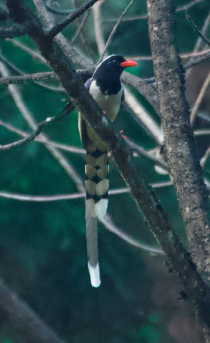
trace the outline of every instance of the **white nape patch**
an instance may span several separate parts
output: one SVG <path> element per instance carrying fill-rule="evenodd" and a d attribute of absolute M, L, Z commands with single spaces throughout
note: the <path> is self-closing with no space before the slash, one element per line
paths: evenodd
<path fill-rule="evenodd" d="M 101 282 L 100 277 L 99 264 L 98 262 L 96 266 L 92 266 L 88 261 L 88 268 L 90 276 L 91 285 L 96 288 L 100 286 Z"/>
<path fill-rule="evenodd" d="M 107 211 L 108 205 L 108 199 L 101 199 L 100 201 L 95 204 L 95 209 L 96 215 L 99 219 L 104 217 Z"/>

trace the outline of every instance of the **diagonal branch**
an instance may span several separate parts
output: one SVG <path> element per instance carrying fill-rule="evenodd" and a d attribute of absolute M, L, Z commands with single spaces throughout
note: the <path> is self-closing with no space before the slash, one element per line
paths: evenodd
<path fill-rule="evenodd" d="M 15 37 L 24 35 L 28 33 L 30 27 L 28 23 L 24 25 L 16 24 L 15 24 L 8 28 L 0 28 L 0 39 L 10 38 L 10 39 Z"/>
<path fill-rule="evenodd" d="M 197 114 L 198 109 L 205 94 L 210 83 L 210 74 L 209 72 L 201 88 L 197 98 L 191 112 L 190 117 L 190 121 L 191 125 L 193 125 Z"/>
<path fill-rule="evenodd" d="M 64 343 L 64 341 L 59 338 L 43 321 L 41 318 L 39 318 L 25 302 L 21 301 L 17 294 L 7 287 L 0 278 L 0 297 L 1 317 L 3 313 L 3 318 L 10 321 L 19 332 L 23 332 L 25 340 L 31 343 L 48 343 L 46 342 L 55 343 Z"/>
<path fill-rule="evenodd" d="M 198 28 L 197 26 L 189 14 L 187 10 L 185 10 L 186 15 L 187 19 L 192 26 L 194 30 L 205 43 L 209 46 L 210 46 L 210 42 L 202 33 Z"/>
<path fill-rule="evenodd" d="M 45 128 L 51 123 L 55 122 L 63 118 L 68 115 L 73 109 L 74 111 L 74 107 L 72 103 L 69 103 L 62 112 L 57 115 L 58 116 L 50 117 L 46 118 L 46 119 L 38 124 L 36 130 L 30 135 L 25 138 L 9 144 L 5 145 L 0 145 L 0 151 L 10 150 L 14 148 L 18 147 L 22 145 L 25 145 L 30 142 L 34 140 L 43 130 Z"/>
<path fill-rule="evenodd" d="M 71 13 L 63 20 L 59 23 L 57 24 L 49 31 L 48 36 L 51 39 L 57 35 L 59 33 L 68 25 L 76 19 L 85 12 L 99 0 L 90 0 L 84 4 L 78 9 Z"/>
<path fill-rule="evenodd" d="M 103 52 L 98 63 L 100 63 L 103 59 L 112 40 L 114 35 L 122 20 L 125 14 L 126 14 L 130 7 L 133 3 L 136 0 L 131 0 L 125 9 L 122 13 L 117 21 L 117 22 L 113 28 L 109 36 L 107 41 Z"/>
<path fill-rule="evenodd" d="M 73 11 L 74 13 L 74 9 L 68 10 L 61 10 L 55 9 L 51 7 L 46 4 L 45 5 L 46 9 L 51 13 L 53 14 L 62 15 L 67 15 L 72 14 Z"/>

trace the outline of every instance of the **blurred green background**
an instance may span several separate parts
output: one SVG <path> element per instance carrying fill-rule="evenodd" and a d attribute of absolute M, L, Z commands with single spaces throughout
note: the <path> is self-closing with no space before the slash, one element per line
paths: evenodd
<path fill-rule="evenodd" d="M 180 286 L 175 275 L 168 273 L 164 257 L 150 254 L 133 247 L 99 224 L 99 250 L 102 284 L 99 289 L 93 289 L 90 284 L 87 266 L 84 208 L 84 199 L 49 202 L 25 202 L 1 197 L 0 236 L 0 274 L 9 286 L 31 305 L 36 312 L 66 341 L 75 343 L 90 342 L 128 343 L 185 342 L 201 342 L 198 330 L 194 322 L 193 309 L 179 299 Z M 1 151 L 0 178 L 1 190 L 14 193 L 36 195 L 46 195 L 69 194 L 77 192 L 76 185 L 42 143 L 32 142 L 27 145 L 8 151 Z M 115 222 L 122 230 L 141 242 L 155 247 L 159 245 L 145 226 L 132 198 L 129 194 L 110 196 L 109 213 Z M 136 20 L 121 23 L 108 50 L 109 54 L 115 53 L 130 57 L 151 56 L 146 20 Z M 68 100 L 64 92 L 55 92 L 34 84 L 17 85 L 23 100 L 34 119 L 39 122 L 50 116 L 54 116 L 63 109 Z M 9 40 L 1 41 L 0 60 L 4 57 L 25 73 L 34 73 L 50 69 Z M 77 111 L 48 128 L 45 132 L 53 141 L 81 148 L 77 124 Z M 155 148 L 156 142 L 140 127 L 122 107 L 114 125 L 116 129 L 146 149 Z M 16 105 L 7 87 L 1 86 L 0 100 L 1 112 L 1 120 L 27 132 L 31 130 Z M 186 244 L 184 229 L 173 187 L 164 187 L 156 191 L 169 217 L 170 221 L 184 244 Z M 176 38 L 180 52 L 189 52 L 193 50 L 198 37 L 186 19 L 185 12 L 176 13 Z M 118 18 L 130 1 L 124 0 L 106 0 L 101 7 L 103 35 L 106 41 L 115 23 L 105 21 L 111 18 Z M 99 57 L 94 34 L 93 14 L 91 12 L 85 27 L 85 41 L 79 35 L 74 45 L 95 63 Z M 151 182 L 167 181 L 169 177 L 157 174 L 154 169 L 154 164 L 143 158 L 137 158 L 136 163 Z M 209 1 L 202 1 L 188 11 L 201 30 L 209 10 Z M 0 342 L 25 342 L 24 337 L 9 325 L 1 325 Z M 142 78 L 153 77 L 152 61 L 138 61 L 138 66 L 129 71 Z M 62 151 L 64 155 L 84 181 L 84 161 L 82 156 Z M 110 176 L 110 189 L 124 187 L 124 183 L 115 165 L 111 161 Z M 125 17 L 129 17 L 146 14 L 146 0 L 134 2 Z M 18 135 L 0 126 L 1 145 L 19 139 Z M 55 9 L 71 9 L 75 6 L 68 0 L 47 2 Z M 69 42 L 77 31 L 78 22 L 74 22 L 63 31 Z M 159 117 L 134 89 L 135 94 L 159 124 Z M 202 155 L 209 143 L 208 135 L 199 140 L 199 154 Z M 37 51 L 33 42 L 26 36 L 16 40 Z M 172 2 L 176 8 L 190 2 L 178 0 Z M 208 122 L 197 120 L 196 127 L 208 126 Z M 19 74 L 6 63 L 11 75 Z M 62 16 L 55 16 L 55 20 L 60 20 Z M 11 25 L 2 21 L 2 26 Z M 83 0 L 75 3 L 82 4 Z"/>

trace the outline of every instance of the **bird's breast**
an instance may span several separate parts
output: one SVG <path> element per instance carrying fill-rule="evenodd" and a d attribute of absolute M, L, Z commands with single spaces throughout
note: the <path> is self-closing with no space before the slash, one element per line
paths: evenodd
<path fill-rule="evenodd" d="M 113 121 L 118 113 L 121 105 L 122 99 L 123 88 L 116 94 L 114 94 L 108 95 L 101 92 L 99 87 L 97 85 L 95 80 L 92 81 L 89 91 L 92 96 L 99 106 L 105 113 L 105 114 L 110 121 Z"/>

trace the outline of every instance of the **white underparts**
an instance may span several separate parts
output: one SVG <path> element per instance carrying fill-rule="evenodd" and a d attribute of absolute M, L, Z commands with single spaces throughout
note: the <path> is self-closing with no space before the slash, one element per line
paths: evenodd
<path fill-rule="evenodd" d="M 99 264 L 98 262 L 96 266 L 92 266 L 89 262 L 88 264 L 88 268 L 90 276 L 91 284 L 92 286 L 96 288 L 100 286 L 101 282 L 100 277 Z"/>
<path fill-rule="evenodd" d="M 102 110 L 106 113 L 106 118 L 107 116 L 109 120 L 113 121 L 118 113 L 121 105 L 122 99 L 123 89 L 123 85 L 120 91 L 116 94 L 108 95 L 104 95 L 100 90 L 96 83 L 96 80 L 93 80 L 90 87 L 89 92 Z"/>

